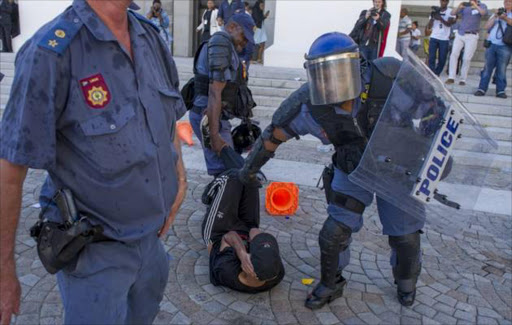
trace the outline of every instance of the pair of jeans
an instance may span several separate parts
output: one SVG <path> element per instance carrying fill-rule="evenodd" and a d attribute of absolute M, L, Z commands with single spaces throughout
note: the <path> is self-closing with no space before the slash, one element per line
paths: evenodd
<path fill-rule="evenodd" d="M 448 53 L 449 49 L 449 40 L 439 40 L 434 38 L 430 38 L 429 45 L 429 67 L 438 77 L 443 70 L 446 63 Z M 436 63 L 436 58 L 438 58 L 437 66 Z"/>
<path fill-rule="evenodd" d="M 378 50 L 376 46 L 372 47 L 370 44 L 369 46 L 363 45 L 364 46 L 360 46 L 360 51 L 368 61 L 372 61 L 378 58 Z"/>
<path fill-rule="evenodd" d="M 507 85 L 506 72 L 507 67 L 510 61 L 512 52 L 512 46 L 504 45 L 497 45 L 493 44 L 486 50 L 485 57 L 485 67 L 481 74 L 481 78 L 479 86 L 479 89 L 485 92 L 488 90 L 489 83 L 494 69 L 496 69 L 495 78 L 496 76 L 496 94 L 504 93 Z"/>

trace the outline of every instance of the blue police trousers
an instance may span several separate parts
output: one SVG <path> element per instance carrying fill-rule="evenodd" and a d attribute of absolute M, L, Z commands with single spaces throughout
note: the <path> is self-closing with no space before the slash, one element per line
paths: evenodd
<path fill-rule="evenodd" d="M 57 279 L 63 302 L 65 314 L 64 324 L 151 324 L 157 315 L 169 274 L 169 258 L 156 234 L 151 234 L 141 239 L 128 243 L 112 241 L 98 242 L 87 245 L 78 257 L 77 262 L 57 274 Z"/>
<path fill-rule="evenodd" d="M 383 234 L 390 236 L 398 236 L 410 234 L 416 232 L 424 227 L 425 222 L 424 218 L 420 220 L 412 216 L 381 198 L 377 197 L 377 204 L 379 217 L 383 228 Z M 360 201 L 366 206 L 371 205 L 374 195 L 349 180 L 348 175 L 335 167 L 335 174 L 331 185 L 333 190 L 350 196 Z M 349 227 L 353 233 L 357 232 L 363 227 L 363 216 L 334 204 L 329 204 L 327 210 L 328 214 L 337 221 Z M 340 268 L 342 269 L 349 264 L 350 256 L 350 248 L 340 253 Z M 396 253 L 393 249 L 390 262 L 393 267 L 396 263 Z"/>
<path fill-rule="evenodd" d="M 208 175 L 217 175 L 225 171 L 226 169 L 222 160 L 214 151 L 203 147 L 203 151 L 207 168 Z M 221 120 L 219 133 L 222 139 L 231 147 L 233 147 L 233 140 L 231 134 L 231 123 L 227 120 Z M 204 116 L 191 111 L 189 113 L 189 119 L 194 132 L 198 139 L 202 142 L 201 126 L 200 128 L 202 117 Z"/>

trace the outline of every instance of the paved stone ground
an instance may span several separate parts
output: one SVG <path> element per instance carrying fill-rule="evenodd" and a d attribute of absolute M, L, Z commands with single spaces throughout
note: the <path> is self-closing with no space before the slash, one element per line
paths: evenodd
<path fill-rule="evenodd" d="M 171 270 L 160 312 L 155 324 L 333 324 L 512 324 L 512 259 L 511 216 L 493 215 L 461 211 L 448 215 L 431 217 L 422 237 L 424 257 L 416 302 L 412 308 L 402 307 L 396 300 L 389 259 L 389 249 L 386 236 L 382 236 L 375 205 L 365 212 L 365 226 L 354 238 L 351 263 L 344 274 L 350 281 L 343 297 L 313 313 L 303 306 L 304 299 L 312 288 L 301 284 L 301 278 L 319 278 L 319 251 L 317 235 L 326 216 L 323 193 L 316 188 L 300 187 L 300 207 L 296 215 L 289 218 L 275 218 L 262 214 L 262 228 L 276 236 L 279 242 L 287 273 L 282 283 L 270 292 L 253 295 L 239 293 L 209 284 L 207 252 L 200 237 L 200 225 L 205 209 L 199 199 L 209 178 L 201 172 L 189 171 L 189 193 L 173 228 L 165 239 L 165 247 L 172 254 Z M 37 218 L 40 209 L 33 206 L 37 201 L 38 192 L 45 174 L 41 171 L 31 170 L 25 184 L 23 200 L 23 211 L 17 236 L 16 254 L 19 276 L 23 288 L 21 314 L 16 318 L 15 324 L 62 324 L 62 307 L 54 276 L 48 275 L 37 258 L 35 244 L 28 234 L 28 230 Z"/>

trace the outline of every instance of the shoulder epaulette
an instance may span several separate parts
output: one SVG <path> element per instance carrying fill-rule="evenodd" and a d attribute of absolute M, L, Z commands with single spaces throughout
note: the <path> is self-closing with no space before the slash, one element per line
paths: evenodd
<path fill-rule="evenodd" d="M 38 44 L 39 46 L 47 49 L 60 55 L 64 53 L 71 43 L 74 38 L 82 27 L 84 23 L 77 17 L 71 19 L 68 17 L 60 17 L 55 23 L 41 39 Z"/>

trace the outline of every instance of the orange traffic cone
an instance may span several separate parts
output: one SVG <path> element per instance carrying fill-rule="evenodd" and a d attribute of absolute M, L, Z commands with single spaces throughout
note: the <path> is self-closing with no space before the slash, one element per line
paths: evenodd
<path fill-rule="evenodd" d="M 194 142 L 192 138 L 193 131 L 190 122 L 186 121 L 178 121 L 177 124 L 177 134 L 181 141 L 185 142 L 186 144 L 190 146 L 194 145 Z"/>
<path fill-rule="evenodd" d="M 299 191 L 298 187 L 294 183 L 278 182 L 271 182 L 267 188 L 266 193 L 266 210 L 270 215 L 281 216 L 294 215 L 298 208 L 299 195 Z"/>

